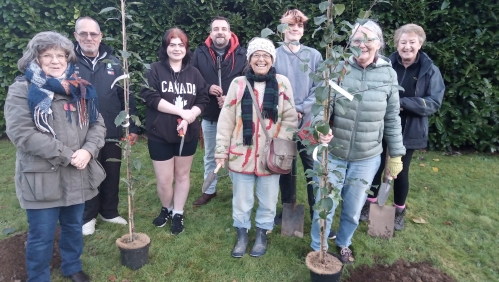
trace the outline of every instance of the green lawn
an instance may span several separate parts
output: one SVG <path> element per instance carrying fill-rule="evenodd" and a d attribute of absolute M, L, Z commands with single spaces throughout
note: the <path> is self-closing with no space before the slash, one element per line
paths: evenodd
<path fill-rule="evenodd" d="M 310 276 L 303 260 L 310 249 L 310 218 L 305 218 L 305 238 L 288 238 L 280 235 L 280 227 L 276 227 L 269 236 L 267 254 L 260 258 L 252 258 L 247 254 L 241 259 L 233 259 L 230 254 L 235 241 L 235 232 L 232 227 L 231 208 L 231 183 L 229 177 L 223 177 L 218 185 L 218 196 L 205 206 L 194 209 L 191 203 L 200 195 L 203 178 L 202 150 L 198 150 L 191 173 L 191 191 L 185 210 L 185 232 L 177 236 L 170 235 L 169 227 L 159 228 L 152 225 L 151 220 L 159 213 L 160 203 L 156 195 L 155 178 L 145 143 L 143 139 L 134 148 L 134 155 L 140 157 L 143 163 L 142 172 L 150 181 L 141 184 L 136 197 L 136 229 L 151 236 L 150 263 L 139 270 L 133 271 L 121 266 L 119 252 L 115 244 L 116 239 L 127 232 L 128 228 L 98 221 L 95 235 L 85 237 L 84 253 L 82 257 L 85 271 L 91 276 L 93 281 L 106 281 L 113 276 L 119 281 L 308 281 Z M 472 154 L 458 156 L 446 156 L 439 152 L 415 152 L 411 169 L 411 188 L 407 203 L 406 228 L 389 241 L 367 236 L 367 223 L 361 223 L 353 239 L 357 255 L 355 266 L 345 268 L 345 275 L 360 264 L 386 263 L 391 264 L 399 258 L 412 262 L 428 261 L 460 281 L 499 281 L 499 268 L 495 262 L 499 253 L 499 204 L 499 156 Z M 24 211 L 20 208 L 15 194 L 14 177 L 15 147 L 5 138 L 0 141 L 0 230 L 10 227 L 24 233 L 28 227 Z M 300 167 L 298 201 L 303 204 L 307 203 L 303 173 Z M 125 189 L 121 190 L 120 212 L 125 216 L 127 211 Z M 53 281 L 66 281 L 56 269 L 53 273 Z M 428 224 L 416 224 L 411 220 L 421 216 Z M 254 230 L 250 230 L 250 245 L 254 239 Z M 0 240 L 12 235 L 0 234 Z M 335 229 L 338 223 L 335 216 Z"/>

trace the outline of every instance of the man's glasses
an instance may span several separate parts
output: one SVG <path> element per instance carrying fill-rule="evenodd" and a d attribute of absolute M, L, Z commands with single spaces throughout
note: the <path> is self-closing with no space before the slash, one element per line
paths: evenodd
<path fill-rule="evenodd" d="M 78 36 L 83 39 L 87 38 L 89 35 L 93 38 L 91 39 L 97 39 L 101 34 L 102 33 L 97 33 L 89 32 L 91 33 L 85 32 L 80 32 L 82 33 L 77 33 Z"/>
<path fill-rule="evenodd" d="M 376 40 L 380 40 L 377 38 L 354 38 L 350 40 L 350 45 L 355 46 L 360 46 L 363 42 L 366 47 L 367 47 L 371 46 Z"/>

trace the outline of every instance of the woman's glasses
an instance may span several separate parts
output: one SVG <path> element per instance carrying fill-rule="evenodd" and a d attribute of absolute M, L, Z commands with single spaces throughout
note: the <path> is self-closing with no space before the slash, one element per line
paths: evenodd
<path fill-rule="evenodd" d="M 363 42 L 366 47 L 370 47 L 376 40 L 380 40 L 377 38 L 354 38 L 350 40 L 350 45 L 355 46 L 360 46 Z"/>

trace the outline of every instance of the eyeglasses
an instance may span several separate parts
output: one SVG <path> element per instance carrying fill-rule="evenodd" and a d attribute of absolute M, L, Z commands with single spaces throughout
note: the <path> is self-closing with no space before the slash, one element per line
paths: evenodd
<path fill-rule="evenodd" d="M 252 58 L 260 59 L 262 57 L 265 59 L 271 59 L 271 55 L 267 54 L 268 53 L 262 54 L 256 53 L 258 54 L 254 54 L 253 53 Z"/>
<path fill-rule="evenodd" d="M 355 46 L 360 46 L 362 42 L 367 47 L 371 46 L 375 41 L 376 40 L 380 40 L 377 38 L 354 38 L 350 40 L 350 45 Z"/>
<path fill-rule="evenodd" d="M 91 33 L 85 32 L 80 32 L 82 33 L 77 33 L 77 34 L 80 38 L 85 39 L 90 35 L 92 38 L 93 39 L 97 39 L 101 34 L 102 33 L 97 33 L 89 32 Z"/>
<path fill-rule="evenodd" d="M 44 54 L 40 56 L 41 60 L 47 62 L 51 62 L 55 57 L 58 61 L 63 62 L 67 61 L 68 55 L 58 54 L 53 55 L 51 54 Z"/>

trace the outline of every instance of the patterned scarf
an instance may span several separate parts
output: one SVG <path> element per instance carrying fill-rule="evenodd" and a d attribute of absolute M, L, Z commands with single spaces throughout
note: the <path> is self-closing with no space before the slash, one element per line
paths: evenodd
<path fill-rule="evenodd" d="M 49 132 L 56 138 L 56 134 L 48 122 L 48 118 L 53 112 L 51 108 L 52 101 L 55 93 L 69 95 L 73 98 L 70 103 L 64 106 L 68 120 L 71 124 L 71 112 L 76 110 L 78 118 L 77 124 L 81 127 L 94 123 L 97 119 L 99 114 L 98 109 L 98 101 L 96 92 L 93 86 L 87 81 L 77 77 L 74 71 L 75 67 L 73 63 L 68 63 L 68 67 L 62 77 L 58 78 L 47 76 L 36 62 L 31 61 L 25 71 L 26 78 L 31 83 L 28 92 L 28 104 L 32 113 L 35 124 L 38 129 L 43 132 Z"/>
<path fill-rule="evenodd" d="M 263 101 L 262 114 L 262 118 L 266 119 L 271 119 L 274 123 L 277 122 L 278 116 L 278 85 L 276 77 L 276 71 L 274 67 L 271 67 L 268 73 L 262 76 L 254 74 L 253 70 L 251 69 L 246 73 L 246 77 L 250 84 L 254 88 L 254 82 L 266 82 Z M 246 147 L 252 145 L 253 125 L 253 101 L 247 87 L 246 87 L 242 98 L 241 105 L 243 128 L 243 143 Z"/>

